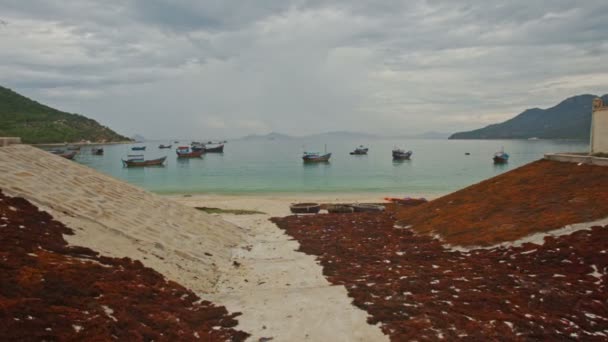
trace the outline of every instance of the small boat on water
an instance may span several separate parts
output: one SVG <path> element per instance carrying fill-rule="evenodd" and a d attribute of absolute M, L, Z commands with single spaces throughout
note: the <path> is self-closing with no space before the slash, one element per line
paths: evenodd
<path fill-rule="evenodd" d="M 411 156 L 414 153 L 410 150 L 411 151 L 406 151 L 402 149 L 398 149 L 396 148 L 392 150 L 392 154 L 393 160 L 410 160 Z"/>
<path fill-rule="evenodd" d="M 91 151 L 92 154 L 95 155 L 103 155 L 104 153 L 104 149 L 102 148 L 92 148 Z"/>
<path fill-rule="evenodd" d="M 353 152 L 350 152 L 350 155 L 367 155 L 368 150 L 369 150 L 368 148 L 363 146 L 364 145 L 360 145 L 360 146 L 356 148 Z"/>
<path fill-rule="evenodd" d="M 50 153 L 57 155 L 70 160 L 73 160 L 76 155 L 77 155 L 78 151 L 70 151 L 58 149 L 52 149 L 54 150 L 49 150 Z"/>
<path fill-rule="evenodd" d="M 135 146 L 131 148 L 131 150 L 136 151 L 144 151 L 146 150 L 146 146 Z"/>
<path fill-rule="evenodd" d="M 223 153 L 224 145 L 223 143 L 219 143 L 215 144 L 211 143 L 211 144 L 204 145 L 204 152 L 207 153 Z M 215 145 L 210 147 L 209 145 Z"/>
<path fill-rule="evenodd" d="M 169 149 L 173 146 L 171 145 L 166 145 L 162 144 L 157 148 L 162 149 Z"/>
<path fill-rule="evenodd" d="M 204 152 L 204 150 L 195 150 L 187 146 L 181 146 L 176 149 L 176 153 L 178 158 L 200 158 Z"/>
<path fill-rule="evenodd" d="M 204 150 L 205 149 L 205 145 L 203 143 L 197 142 L 193 141 L 195 142 L 192 142 L 190 148 L 194 151 Z"/>
<path fill-rule="evenodd" d="M 128 167 L 137 167 L 158 166 L 162 166 L 164 163 L 167 157 L 163 157 L 156 159 L 149 160 L 145 160 L 143 155 L 128 155 L 126 160 L 122 159 L 123 166 Z"/>
<path fill-rule="evenodd" d="M 507 163 L 509 159 L 509 155 L 502 150 L 503 151 L 497 152 L 495 153 L 493 159 L 494 163 L 497 164 L 503 164 Z"/>
<path fill-rule="evenodd" d="M 180 141 L 176 140 L 172 143 L 178 144 L 179 142 Z"/>
<path fill-rule="evenodd" d="M 67 150 L 72 151 L 80 151 L 81 147 L 79 146 L 78 146 L 71 145 L 67 147 Z"/>
<path fill-rule="evenodd" d="M 317 152 L 304 152 L 302 158 L 305 163 L 326 162 L 328 162 L 331 156 L 331 153 L 321 154 Z"/>

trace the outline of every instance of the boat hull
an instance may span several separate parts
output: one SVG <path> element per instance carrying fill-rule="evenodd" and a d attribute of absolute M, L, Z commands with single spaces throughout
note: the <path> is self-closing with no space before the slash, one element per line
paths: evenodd
<path fill-rule="evenodd" d="M 77 153 L 78 152 L 74 151 L 72 152 L 68 152 L 60 154 L 59 154 L 60 156 L 69 160 L 73 160 Z"/>
<path fill-rule="evenodd" d="M 315 214 L 319 212 L 321 208 L 321 206 L 317 203 L 296 203 L 298 204 L 293 204 L 289 207 L 292 213 L 301 214 Z"/>
<path fill-rule="evenodd" d="M 302 157 L 304 163 L 309 163 L 328 162 L 331 156 L 331 153 L 326 154 L 321 156 L 312 156 L 306 155 Z"/>
<path fill-rule="evenodd" d="M 405 152 L 396 151 L 392 151 L 392 156 L 393 160 L 410 160 L 412 153 L 411 151 Z"/>
<path fill-rule="evenodd" d="M 181 153 L 178 151 L 176 151 L 177 157 L 180 158 L 200 158 L 204 152 L 204 150 L 191 150 L 193 151 L 182 153 Z"/>
<path fill-rule="evenodd" d="M 206 147 L 204 148 L 204 152 L 207 153 L 223 153 L 224 146 L 222 143 L 222 145 L 215 147 L 208 148 Z"/>
<path fill-rule="evenodd" d="M 508 162 L 508 158 L 500 157 L 496 156 L 493 158 L 493 162 L 496 164 L 504 164 Z"/>
<path fill-rule="evenodd" d="M 132 147 L 131 150 L 136 151 L 142 151 L 146 150 L 146 149 L 145 145 L 144 147 Z"/>
<path fill-rule="evenodd" d="M 163 157 L 161 158 L 150 160 L 122 160 L 124 166 L 127 167 L 137 167 L 158 166 L 162 166 L 164 163 L 167 157 Z"/>

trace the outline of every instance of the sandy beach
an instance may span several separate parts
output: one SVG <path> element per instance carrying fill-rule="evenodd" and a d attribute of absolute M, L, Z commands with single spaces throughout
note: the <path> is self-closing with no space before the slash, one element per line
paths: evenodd
<path fill-rule="evenodd" d="M 227 195 L 213 194 L 177 195 L 167 195 L 162 197 L 170 199 L 184 205 L 192 207 L 207 207 L 231 210 L 251 210 L 263 212 L 269 217 L 290 215 L 289 205 L 293 203 L 311 202 L 318 203 L 378 203 L 385 202 L 384 197 L 404 198 L 408 196 L 414 198 L 425 198 L 429 200 L 435 199 L 442 196 L 437 194 L 407 194 L 389 193 L 385 194 L 373 193 L 340 193 L 312 194 L 308 193 L 302 194 L 271 194 L 262 194 Z M 262 215 L 238 215 L 245 217 L 241 220 L 254 222 L 254 216 L 260 217 Z M 229 218 L 235 215 L 227 214 L 221 214 L 222 218 Z"/>

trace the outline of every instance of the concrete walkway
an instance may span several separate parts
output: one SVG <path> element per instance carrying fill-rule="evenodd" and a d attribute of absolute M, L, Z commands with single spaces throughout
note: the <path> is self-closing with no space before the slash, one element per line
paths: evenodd
<path fill-rule="evenodd" d="M 239 311 L 244 314 L 238 318 L 239 328 L 252 334 L 253 340 L 257 340 L 262 337 L 272 337 L 278 341 L 385 341 L 389 339 L 382 334 L 379 328 L 366 323 L 367 313 L 353 306 L 344 286 L 332 286 L 323 277 L 321 268 L 312 257 L 295 251 L 300 244 L 291 239 L 268 220 L 269 215 L 256 215 L 254 222 L 248 217 L 226 215 L 224 218 L 246 229 L 249 236 L 245 244 L 235 249 L 233 255 L 234 267 L 223 274 L 213 297 L 214 302 L 224 305 L 232 312 Z"/>

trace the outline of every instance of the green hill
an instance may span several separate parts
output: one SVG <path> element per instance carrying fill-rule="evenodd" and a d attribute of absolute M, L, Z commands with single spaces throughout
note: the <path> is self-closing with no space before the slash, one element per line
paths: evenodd
<path fill-rule="evenodd" d="M 0 136 L 10 136 L 21 137 L 24 143 L 52 143 L 75 142 L 86 140 L 97 142 L 106 141 L 106 142 L 125 141 L 131 140 L 119 134 L 107 127 L 101 125 L 96 121 L 80 115 L 63 112 L 41 104 L 0 85 Z"/>
<path fill-rule="evenodd" d="M 533 108 L 525 111 L 513 118 L 502 123 L 490 125 L 484 128 L 471 131 L 455 133 L 448 139 L 525 139 L 535 137 L 543 139 L 574 139 L 589 140 L 590 134 L 592 100 L 598 96 L 586 94 L 572 97 L 565 100 L 553 107 L 547 109 Z M 604 101 L 608 101 L 608 95 L 603 95 Z"/>

